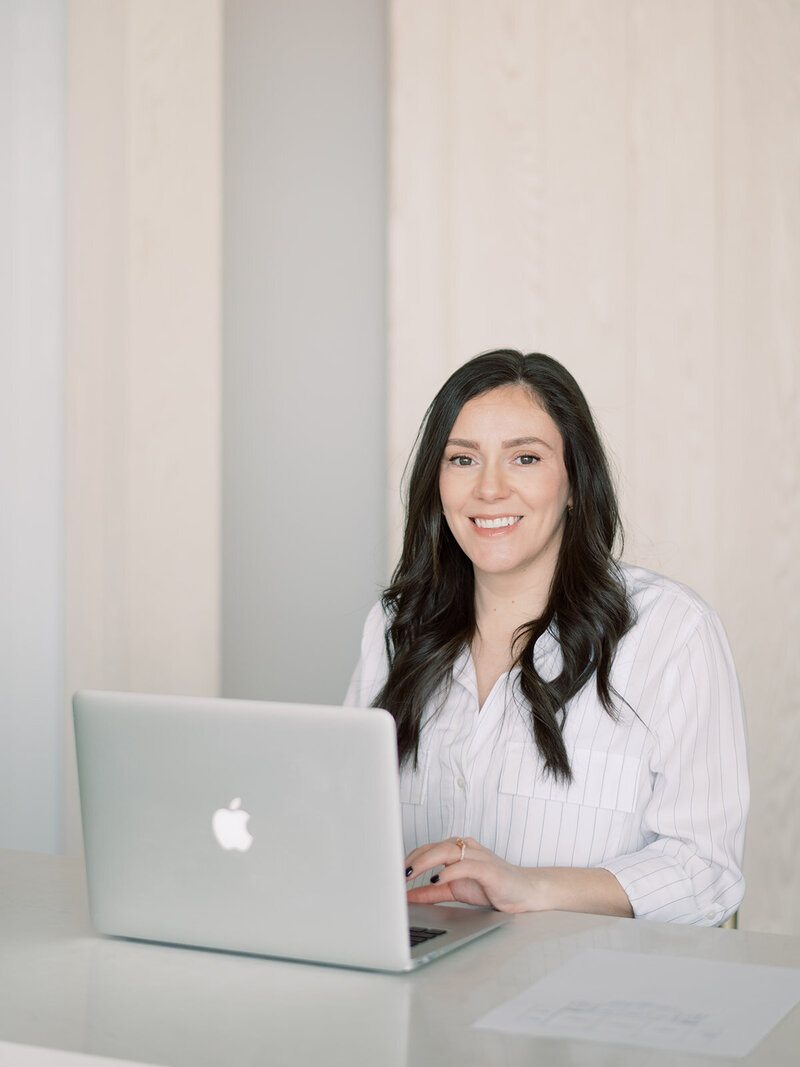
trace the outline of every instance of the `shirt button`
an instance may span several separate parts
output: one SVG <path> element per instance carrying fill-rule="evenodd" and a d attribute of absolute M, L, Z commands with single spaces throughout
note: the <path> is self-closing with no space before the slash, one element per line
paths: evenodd
<path fill-rule="evenodd" d="M 457 785 L 460 789 L 464 789 L 465 787 L 465 781 L 462 777 L 458 777 L 457 781 Z"/>

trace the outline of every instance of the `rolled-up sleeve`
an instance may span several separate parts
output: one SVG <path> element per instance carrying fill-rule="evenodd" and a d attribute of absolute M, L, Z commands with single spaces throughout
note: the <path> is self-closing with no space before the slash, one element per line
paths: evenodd
<path fill-rule="evenodd" d="M 653 738 L 649 767 L 653 791 L 643 812 L 642 832 L 647 844 L 636 852 L 603 861 L 601 866 L 614 874 L 628 895 L 636 918 L 706 925 L 719 925 L 737 909 L 744 895 L 742 863 L 749 796 L 747 741 L 742 695 L 725 631 L 716 614 L 710 611 L 702 615 L 663 673 L 655 707 L 638 709 Z"/>

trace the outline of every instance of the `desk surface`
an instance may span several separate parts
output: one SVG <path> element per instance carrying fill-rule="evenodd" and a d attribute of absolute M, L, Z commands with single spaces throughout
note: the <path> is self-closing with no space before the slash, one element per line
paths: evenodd
<path fill-rule="evenodd" d="M 537 1039 L 472 1028 L 472 1023 L 588 947 L 800 968 L 800 938 L 715 929 L 686 928 L 629 920 L 563 913 L 518 916 L 504 927 L 410 975 L 383 975 L 97 937 L 89 924 L 82 864 L 73 858 L 0 851 L 0 1040 L 63 1049 L 172 1067 L 218 1067 L 224 1063 L 333 1067 L 412 1067 L 459 1065 L 628 1065 L 660 1067 L 676 1064 L 796 1065 L 800 1060 L 800 1006 L 796 1007 L 745 1059 L 691 1056 L 587 1041 Z"/>

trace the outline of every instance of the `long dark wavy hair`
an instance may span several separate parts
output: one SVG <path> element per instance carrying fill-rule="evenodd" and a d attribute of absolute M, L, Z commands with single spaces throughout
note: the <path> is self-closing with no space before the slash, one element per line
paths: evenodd
<path fill-rule="evenodd" d="M 396 719 L 400 763 L 417 759 L 421 724 L 432 700 L 444 701 L 455 659 L 476 634 L 473 566 L 456 542 L 443 515 L 439 489 L 440 465 L 448 438 L 461 409 L 469 400 L 499 387 L 521 385 L 530 390 L 556 424 L 561 435 L 573 507 L 565 523 L 559 554 L 545 611 L 515 631 L 512 650 L 514 666 L 521 667 L 518 683 L 531 712 L 532 734 L 547 770 L 557 779 L 571 780 L 571 769 L 562 734 L 568 701 L 595 675 L 598 696 L 607 713 L 616 716 L 609 673 L 618 642 L 633 623 L 633 612 L 614 552 L 623 545 L 618 506 L 606 456 L 586 399 L 569 371 L 547 355 L 498 350 L 475 357 L 453 373 L 431 403 L 420 428 L 407 493 L 405 534 L 401 558 L 382 600 L 389 623 L 385 636 L 390 671 L 374 705 L 388 709 Z M 548 682 L 534 668 L 534 645 L 549 628 L 558 636 L 564 669 Z"/>

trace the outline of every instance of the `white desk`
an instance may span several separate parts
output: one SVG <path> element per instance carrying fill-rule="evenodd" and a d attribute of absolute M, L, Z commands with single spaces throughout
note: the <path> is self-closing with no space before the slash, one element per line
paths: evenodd
<path fill-rule="evenodd" d="M 745 1060 L 687 1056 L 592 1042 L 527 1038 L 471 1028 L 474 1021 L 588 947 L 800 967 L 800 938 L 665 926 L 645 922 L 560 913 L 520 916 L 504 927 L 411 975 L 382 975 L 102 938 L 92 933 L 87 914 L 82 863 L 68 858 L 0 851 L 0 1040 L 77 1051 L 174 1067 L 220 1067 L 225 1064 L 312 1067 L 402 1067 L 574 1065 L 657 1067 L 679 1064 L 797 1065 L 800 1061 L 800 1007 L 793 1010 Z"/>

